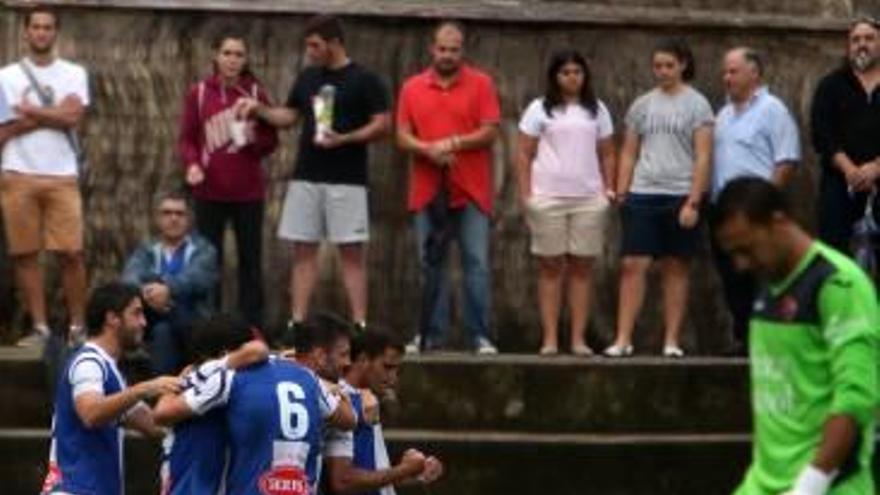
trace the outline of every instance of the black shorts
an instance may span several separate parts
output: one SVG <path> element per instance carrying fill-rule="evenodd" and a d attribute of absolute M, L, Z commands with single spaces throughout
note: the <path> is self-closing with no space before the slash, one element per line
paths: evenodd
<path fill-rule="evenodd" d="M 691 257 L 699 250 L 702 215 L 696 226 L 687 230 L 679 224 L 678 217 L 680 209 L 686 200 L 686 196 L 654 194 L 627 194 L 621 208 L 622 236 L 621 243 L 621 256 L 681 257 Z"/>

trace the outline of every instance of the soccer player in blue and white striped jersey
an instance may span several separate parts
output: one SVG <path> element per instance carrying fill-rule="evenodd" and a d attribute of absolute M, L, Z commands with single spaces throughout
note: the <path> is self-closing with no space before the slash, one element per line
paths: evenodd
<path fill-rule="evenodd" d="M 326 461 L 328 474 L 324 488 L 325 492 L 372 495 L 395 495 L 394 485 L 414 483 L 431 484 L 443 474 L 443 465 L 436 457 L 428 456 L 415 449 L 405 451 L 399 463 L 391 466 L 379 417 L 379 405 L 376 397 L 385 397 L 393 394 L 397 385 L 403 347 L 386 333 L 371 330 L 355 335 L 352 341 L 352 363 L 345 375 L 343 390 L 349 395 L 358 416 L 358 424 L 350 437 L 342 432 L 328 432 L 328 444 L 325 448 Z"/>
<path fill-rule="evenodd" d="M 49 470 L 42 493 L 124 495 L 123 448 L 123 425 L 153 437 L 161 437 L 164 432 L 155 425 L 151 412 L 142 400 L 181 390 L 181 381 L 178 377 L 163 376 L 128 387 L 117 366 L 117 361 L 124 351 L 137 348 L 142 340 L 145 322 L 139 288 L 116 282 L 95 288 L 87 305 L 88 340 L 68 361 L 57 388 L 51 441 Z"/>
<path fill-rule="evenodd" d="M 225 413 L 217 408 L 203 415 L 177 422 L 180 418 L 189 416 L 190 408 L 185 408 L 182 413 L 175 413 L 173 395 L 161 397 L 154 410 L 158 424 L 174 427 L 163 443 L 163 460 L 160 473 L 163 495 L 213 494 L 218 492 L 222 485 L 229 454 Z M 190 359 L 196 366 L 184 375 L 184 390 L 203 388 L 215 373 L 223 373 L 228 369 L 239 369 L 267 360 L 269 352 L 267 345 L 256 337 L 260 335 L 241 318 L 226 314 L 218 314 L 195 326 L 190 337 Z"/>

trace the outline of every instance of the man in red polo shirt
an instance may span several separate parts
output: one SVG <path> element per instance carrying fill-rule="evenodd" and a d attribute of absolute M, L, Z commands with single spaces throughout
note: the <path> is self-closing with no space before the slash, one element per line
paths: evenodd
<path fill-rule="evenodd" d="M 489 339 L 490 275 L 488 252 L 493 186 L 491 172 L 491 144 L 496 137 L 500 114 L 496 91 L 490 76 L 463 62 L 464 31 L 461 25 L 446 21 L 436 28 L 431 48 L 432 62 L 431 67 L 405 81 L 399 96 L 397 141 L 400 148 L 413 154 L 408 207 L 414 214 L 424 284 L 419 336 L 407 347 L 408 352 L 417 352 L 420 348 L 435 349 L 443 345 L 449 318 L 449 279 L 444 269 L 448 244 L 453 236 L 458 239 L 464 274 L 464 325 L 470 333 L 476 353 L 495 354 L 497 350 Z"/>

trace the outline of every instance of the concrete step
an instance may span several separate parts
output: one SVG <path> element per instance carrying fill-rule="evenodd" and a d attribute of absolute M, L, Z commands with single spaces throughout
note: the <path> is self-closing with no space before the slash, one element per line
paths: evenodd
<path fill-rule="evenodd" d="M 619 359 L 559 357 L 553 358 L 507 354 L 491 357 L 451 353 L 407 357 L 402 370 L 399 405 L 386 416 L 387 423 L 398 428 L 452 430 L 490 430 L 559 433 L 681 432 L 686 433 L 715 432 L 736 433 L 750 431 L 746 360 L 740 359 L 690 357 L 678 360 L 650 357 Z M 0 356 L 0 428 L 44 428 L 50 423 L 51 405 L 45 384 L 45 372 L 36 355 L 23 355 L 4 350 Z M 129 363 L 135 379 L 143 379 L 143 361 Z"/>
<path fill-rule="evenodd" d="M 430 430 L 403 430 L 389 429 L 386 433 L 392 458 L 397 460 L 404 449 L 414 447 L 442 458 L 446 468 L 446 476 L 427 490 L 420 487 L 398 490 L 403 495 L 457 495 L 486 494 L 549 495 L 729 495 L 740 480 L 750 460 L 750 437 L 742 434 L 624 434 L 617 435 L 547 434 L 512 432 L 465 432 Z M 6 495 L 34 495 L 42 480 L 48 448 L 48 430 L 0 430 L 0 474 Z M 157 477 L 159 453 L 158 443 L 128 436 L 126 451 L 127 493 L 131 495 L 153 495 L 158 492 Z M 880 473 L 880 458 L 875 457 L 874 470 Z"/>
<path fill-rule="evenodd" d="M 428 490 L 417 489 L 401 490 L 401 493 L 441 495 L 481 494 L 562 495 L 591 493 L 595 495 L 676 494 L 729 494 L 739 479 L 748 462 L 749 450 L 748 436 L 720 434 L 706 435 L 587 435 L 541 434 L 515 432 L 459 432 L 391 429 L 387 433 L 393 458 L 397 459 L 404 448 L 417 447 L 440 457 L 446 465 L 446 477 Z M 10 495 L 33 495 L 41 484 L 48 448 L 48 430 L 0 430 L 0 479 L 4 480 L 4 493 Z M 158 444 L 129 436 L 126 451 L 127 487 L 129 495 L 153 495 L 157 492 Z"/>
<path fill-rule="evenodd" d="M 557 433 L 679 432 L 686 433 L 713 432 L 750 432 L 750 415 L 747 364 L 744 359 L 714 358 L 689 358 L 674 360 L 655 357 L 636 357 L 625 359 L 559 357 L 551 358 L 517 355 L 489 357 L 456 354 L 446 355 L 440 354 L 408 359 L 401 375 L 400 408 L 387 422 L 398 427 L 459 430 L 502 430 Z"/>

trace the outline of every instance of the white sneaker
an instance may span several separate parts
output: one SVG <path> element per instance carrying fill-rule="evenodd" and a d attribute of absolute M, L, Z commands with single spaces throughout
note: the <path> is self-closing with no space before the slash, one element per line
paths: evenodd
<path fill-rule="evenodd" d="M 405 354 L 411 355 L 415 355 L 420 353 L 421 340 L 421 336 L 417 333 L 414 338 L 409 342 L 405 346 Z"/>
<path fill-rule="evenodd" d="M 615 344 L 608 347 L 603 351 L 603 355 L 610 357 L 625 357 L 632 356 L 634 351 L 632 345 L 622 346 Z"/>
<path fill-rule="evenodd" d="M 484 337 L 480 337 L 476 339 L 475 352 L 479 355 L 494 355 L 498 354 L 498 349 L 494 346 L 490 340 Z"/>
<path fill-rule="evenodd" d="M 87 339 L 86 332 L 84 327 L 80 326 L 71 325 L 69 328 L 68 339 L 68 345 L 72 347 L 78 347 L 85 343 Z"/>
<path fill-rule="evenodd" d="M 680 358 L 684 357 L 685 353 L 679 346 L 675 345 L 665 345 L 663 348 L 662 355 L 665 357 Z"/>
<path fill-rule="evenodd" d="M 26 348 L 44 345 L 48 339 L 50 334 L 48 329 L 38 327 L 33 329 L 31 333 L 19 339 L 16 343 L 16 347 Z"/>

